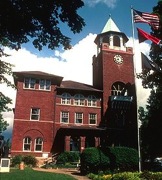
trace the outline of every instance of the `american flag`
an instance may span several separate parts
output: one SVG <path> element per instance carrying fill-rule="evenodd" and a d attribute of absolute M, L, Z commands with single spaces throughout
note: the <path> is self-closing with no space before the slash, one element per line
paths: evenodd
<path fill-rule="evenodd" d="M 141 12 L 133 9 L 133 14 L 134 22 L 137 23 L 146 23 L 153 27 L 155 29 L 159 29 L 159 19 L 158 15 L 154 14 L 147 13 L 145 12 Z"/>

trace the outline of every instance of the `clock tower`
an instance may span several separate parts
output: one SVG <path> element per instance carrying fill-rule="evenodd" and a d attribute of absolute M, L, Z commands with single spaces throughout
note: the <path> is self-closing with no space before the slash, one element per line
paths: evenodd
<path fill-rule="evenodd" d="M 106 128 L 106 135 L 103 141 L 107 142 L 110 146 L 119 146 L 137 147 L 137 105 L 136 101 L 135 78 L 134 70 L 133 53 L 133 49 L 130 47 L 126 47 L 126 43 L 128 40 L 127 36 L 122 32 L 119 29 L 112 19 L 111 16 L 107 22 L 101 33 L 96 36 L 95 42 L 97 46 L 97 56 L 93 56 L 93 86 L 103 91 L 103 95 L 101 101 L 102 106 L 101 125 Z"/>

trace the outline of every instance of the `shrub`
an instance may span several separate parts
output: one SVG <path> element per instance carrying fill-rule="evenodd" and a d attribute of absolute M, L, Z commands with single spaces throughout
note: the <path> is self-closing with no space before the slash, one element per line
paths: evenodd
<path fill-rule="evenodd" d="M 110 170 L 113 172 L 135 171 L 138 170 L 138 154 L 137 150 L 131 148 L 123 147 L 100 147 L 96 148 L 88 148 L 83 151 L 81 155 L 81 172 L 84 173 L 88 173 L 92 172 L 95 173 L 101 170 L 106 171 L 106 170 Z"/>
<path fill-rule="evenodd" d="M 87 177 L 93 180 L 162 180 L 162 172 L 157 172 L 155 173 L 151 172 L 145 171 L 141 173 L 137 172 L 125 172 L 113 174 L 114 175 L 108 174 L 101 175 L 99 174 L 95 174 L 91 173 L 87 175 Z"/>
<path fill-rule="evenodd" d="M 115 171 L 116 170 L 117 170 L 121 172 L 128 171 L 137 171 L 138 169 L 138 153 L 136 149 L 125 147 L 111 147 L 106 151 L 109 151 L 108 154 L 109 157 L 112 165 Z"/>
<path fill-rule="evenodd" d="M 23 162 L 28 166 L 35 167 L 37 163 L 37 159 L 34 157 L 30 155 L 27 155 L 23 157 Z"/>
<path fill-rule="evenodd" d="M 121 173 L 118 173 L 113 175 L 112 180 L 140 180 L 139 173 L 125 172 Z"/>
<path fill-rule="evenodd" d="M 153 180 L 162 180 L 162 172 L 155 172 L 157 173 L 153 173 L 151 177 L 152 179 Z"/>
<path fill-rule="evenodd" d="M 78 162 L 80 158 L 80 156 L 79 152 L 68 152 L 66 151 L 62 153 L 58 156 L 57 160 L 57 164 L 63 163 L 62 164 L 74 162 Z"/>
<path fill-rule="evenodd" d="M 23 156 L 21 155 L 17 155 L 13 157 L 11 161 L 11 163 L 13 167 L 20 164 L 22 162 Z"/>
<path fill-rule="evenodd" d="M 17 166 L 18 165 L 23 161 L 25 165 L 35 167 L 37 163 L 37 159 L 33 156 L 29 155 L 24 156 L 20 155 L 17 155 L 13 157 L 11 162 L 12 164 L 12 166 Z"/>
<path fill-rule="evenodd" d="M 95 173 L 101 170 L 105 170 L 109 169 L 109 164 L 110 162 L 108 157 L 102 152 L 100 148 L 88 148 L 84 150 L 81 155 L 81 168 L 80 166 L 81 173 L 82 173 L 86 174 L 91 172 Z"/>

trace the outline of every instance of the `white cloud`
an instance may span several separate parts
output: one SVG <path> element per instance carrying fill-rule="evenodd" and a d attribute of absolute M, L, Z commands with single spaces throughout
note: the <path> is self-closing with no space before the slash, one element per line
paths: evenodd
<path fill-rule="evenodd" d="M 101 3 L 106 5 L 110 8 L 114 8 L 115 7 L 118 0 L 85 0 L 85 4 L 86 3 L 90 6 L 94 6 L 99 3 Z"/>
<path fill-rule="evenodd" d="M 127 44 L 127 46 L 134 47 L 134 62 L 136 69 L 135 67 L 135 72 L 138 73 L 142 72 L 141 71 L 141 52 L 142 52 L 147 55 L 148 55 L 150 49 L 150 45 L 144 42 L 139 44 L 139 43 L 138 39 L 135 39 L 133 44 L 133 40 L 130 36 L 129 41 Z M 150 90 L 149 89 L 145 89 L 142 87 L 142 83 L 141 79 L 136 79 L 136 84 L 137 96 L 137 100 L 138 106 L 142 106 L 145 107 L 146 105 L 147 99 L 150 93 Z"/>
<path fill-rule="evenodd" d="M 64 77 L 64 80 L 72 80 L 88 84 L 92 84 L 92 59 L 93 55 L 95 55 L 97 51 L 97 47 L 94 43 L 94 39 L 96 38 L 96 34 L 90 34 L 80 41 L 71 49 L 63 52 L 55 51 L 53 57 L 38 57 L 27 50 L 23 49 L 17 51 L 6 49 L 6 52 L 12 56 L 5 58 L 5 61 L 9 62 L 15 65 L 12 71 L 31 71 L 29 70 L 37 71 L 41 71 L 45 72 L 50 73 Z M 139 47 L 138 41 L 135 41 L 136 59 L 137 63 L 138 71 L 139 72 L 141 68 L 140 55 L 140 50 L 144 53 L 148 53 L 149 49 L 149 45 L 145 43 L 141 43 Z M 143 89 L 139 80 L 138 79 L 137 85 L 138 97 L 139 101 L 139 105 L 145 105 L 149 93 L 148 90 Z M 16 93 L 14 89 L 7 87 L 3 85 L 0 85 L 0 91 L 5 92 L 5 94 L 13 99 L 13 104 L 10 108 L 14 108 Z M 4 118 L 10 123 L 10 129 L 12 128 L 13 116 L 12 112 L 4 114 Z M 133 46 L 131 37 L 127 46 Z M 9 78 L 13 81 L 11 77 Z"/>

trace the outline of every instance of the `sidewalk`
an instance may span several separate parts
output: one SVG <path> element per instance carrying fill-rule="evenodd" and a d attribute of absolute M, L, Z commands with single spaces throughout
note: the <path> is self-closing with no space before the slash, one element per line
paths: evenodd
<path fill-rule="evenodd" d="M 37 168 L 33 168 L 33 170 L 40 171 L 49 172 L 54 173 L 67 174 L 74 177 L 75 179 L 80 180 L 89 180 L 89 178 L 80 174 L 80 171 L 76 169 L 49 169 Z"/>

